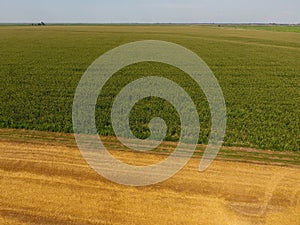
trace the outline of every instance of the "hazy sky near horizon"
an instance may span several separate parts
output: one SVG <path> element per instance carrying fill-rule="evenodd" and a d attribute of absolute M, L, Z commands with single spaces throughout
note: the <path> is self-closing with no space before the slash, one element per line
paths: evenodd
<path fill-rule="evenodd" d="M 116 23 L 155 23 L 159 22 L 166 23 L 170 22 L 175 23 L 235 23 L 258 22 L 293 23 L 300 23 L 300 0 L 200 0 L 153 0 L 149 1 L 143 0 L 63 0 L 0 0 L 0 23 L 38 22 L 42 21 L 50 23 Z"/>

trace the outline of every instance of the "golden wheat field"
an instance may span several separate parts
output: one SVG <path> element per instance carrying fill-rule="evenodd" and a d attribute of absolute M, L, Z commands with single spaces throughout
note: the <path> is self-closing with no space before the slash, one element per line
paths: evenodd
<path fill-rule="evenodd" d="M 55 142 L 51 141 L 46 133 L 38 140 L 32 138 L 26 131 L 19 131 L 15 137 L 11 134 L 15 131 L 10 131 L 10 139 L 0 134 L 0 167 L 1 171 L 0 224 L 90 224 L 174 224 L 237 225 L 265 224 L 272 225 L 300 225 L 300 168 L 296 166 L 284 166 L 268 165 L 245 162 L 235 162 L 223 160 L 216 160 L 208 170 L 202 173 L 198 172 L 199 158 L 193 158 L 177 175 L 162 183 L 146 187 L 129 187 L 116 184 L 106 180 L 91 169 L 84 160 L 76 146 L 63 136 L 57 136 Z M 161 160 L 166 156 L 156 154 L 150 154 L 121 151 L 111 151 L 115 156 L 128 163 L 141 164 L 147 164 Z"/>

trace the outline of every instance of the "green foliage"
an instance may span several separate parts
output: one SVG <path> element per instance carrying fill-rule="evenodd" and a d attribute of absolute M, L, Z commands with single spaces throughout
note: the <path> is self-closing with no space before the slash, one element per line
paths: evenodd
<path fill-rule="evenodd" d="M 261 25 L 257 26 L 253 25 L 248 25 L 246 26 L 233 26 L 236 28 L 248 29 L 261 30 L 269 31 L 282 32 L 293 32 L 300 33 L 300 25 L 269 25 L 265 26 Z"/>
<path fill-rule="evenodd" d="M 0 27 L 0 95 L 1 99 L 0 114 L 0 127 L 18 128 L 64 132 L 72 132 L 72 104 L 75 91 L 82 74 L 94 60 L 107 51 L 122 44 L 134 41 L 154 39 L 174 42 L 189 48 L 200 56 L 210 67 L 218 79 L 224 93 L 228 112 L 228 122 L 225 145 L 232 146 L 245 146 L 263 149 L 282 150 L 299 150 L 300 142 L 300 88 L 300 37 L 296 34 L 263 32 L 252 30 L 241 30 L 195 26 L 94 26 L 8 27 Z M 110 110 L 116 95 L 127 83 L 144 76 L 162 76 L 173 80 L 188 92 L 196 104 L 201 122 L 201 131 L 199 143 L 208 143 L 210 120 L 209 108 L 204 95 L 197 85 L 183 72 L 173 67 L 157 63 L 144 62 L 124 68 L 113 76 L 100 94 L 96 112 L 97 128 L 102 135 L 113 135 L 110 119 Z M 167 140 L 177 140 L 180 134 L 180 122 L 175 110 L 170 104 L 162 100 L 149 98 L 138 103 L 131 112 L 130 122 L 134 135 L 145 139 L 149 134 L 148 123 L 152 117 L 162 116 L 169 126 Z"/>

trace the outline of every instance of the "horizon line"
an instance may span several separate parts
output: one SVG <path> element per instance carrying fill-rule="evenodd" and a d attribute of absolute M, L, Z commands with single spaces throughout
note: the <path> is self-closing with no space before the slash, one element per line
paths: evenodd
<path fill-rule="evenodd" d="M 31 25 L 33 24 L 44 23 L 48 25 L 75 25 L 79 24 L 84 25 L 300 25 L 300 21 L 299 23 L 286 23 L 266 22 L 49 22 L 49 23 L 42 21 L 38 22 L 0 22 L 0 25 Z"/>

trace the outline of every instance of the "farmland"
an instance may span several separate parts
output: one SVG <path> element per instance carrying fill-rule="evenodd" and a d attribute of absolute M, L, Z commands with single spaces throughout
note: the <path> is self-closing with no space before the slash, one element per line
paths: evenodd
<path fill-rule="evenodd" d="M 277 25 L 270 25 L 266 26 L 260 25 L 259 26 L 255 25 L 250 25 L 246 26 L 234 26 L 232 27 L 246 29 L 261 30 L 277 32 L 293 32 L 300 33 L 300 27 L 299 25 L 295 26 L 291 26 Z"/>
<path fill-rule="evenodd" d="M 104 53 L 122 44 L 140 40 L 162 40 L 177 43 L 197 53 L 210 67 L 218 79 L 226 101 L 228 122 L 224 145 L 281 151 L 298 151 L 300 144 L 300 105 L 300 63 L 300 35 L 296 33 L 248 30 L 202 26 L 160 26 L 50 26 L 46 27 L 6 26 L 0 27 L 0 96 L 1 100 L 0 115 L 0 127 L 72 133 L 72 104 L 75 91 L 82 74 L 94 60 Z M 196 104 L 201 122 L 199 144 L 207 144 L 210 127 L 210 117 L 208 105 L 202 92 L 185 73 L 171 66 L 150 62 L 145 62 L 126 67 L 117 73 L 109 80 L 99 98 L 96 115 L 98 132 L 102 135 L 113 135 L 110 118 L 110 110 L 115 96 L 125 85 L 138 78 L 151 75 L 169 78 L 182 86 L 190 95 Z M 159 99 L 145 99 L 135 106 L 131 113 L 131 128 L 137 137 L 144 138 L 149 135 L 148 124 L 151 118 L 158 115 L 165 119 L 168 125 L 167 141 L 177 141 L 180 131 L 179 117 L 171 105 Z"/>
<path fill-rule="evenodd" d="M 223 148 L 217 159 L 204 174 L 197 171 L 199 161 L 198 157 L 193 158 L 182 171 L 175 176 L 164 182 L 152 186 L 135 188 L 122 186 L 108 181 L 100 176 L 87 165 L 77 148 L 72 134 L 55 133 L 19 130 L 0 129 L 0 183 L 1 187 L 0 206 L 0 224 L 74 224 L 78 225 L 107 224 L 163 224 L 249 225 L 298 225 L 300 220 L 300 204 L 299 153 L 294 152 L 276 153 L 240 148 Z M 115 157 L 127 163 L 138 165 L 147 165 L 165 159 L 163 154 L 150 154 L 125 151 L 123 146 L 116 144 L 115 137 L 102 137 L 103 141 Z M 237 162 L 237 159 L 244 159 L 244 162 Z M 258 158 L 264 159 L 260 164 Z M 202 146 L 197 150 L 201 152 Z M 172 145 L 171 142 L 164 145 Z"/>
<path fill-rule="evenodd" d="M 77 26 L 0 26 L 0 188 L 0 224 L 74 224 L 78 225 L 107 224 L 160 224 L 251 225 L 300 225 L 300 126 L 300 63 L 300 33 L 286 29 L 271 32 L 266 29 L 201 26 L 197 25 L 113 26 Z M 139 78 L 147 76 L 161 76 L 176 82 L 188 92 L 197 107 L 201 129 L 198 146 L 193 157 L 181 171 L 166 181 L 147 187 L 129 187 L 110 182 L 91 169 L 81 155 L 74 138 L 72 123 L 72 107 L 74 94 L 81 77 L 91 63 L 104 53 L 122 44 L 148 39 L 174 42 L 192 50 L 204 60 L 215 74 L 223 91 L 226 103 L 228 123 L 224 144 L 212 166 L 205 172 L 199 172 L 198 167 L 207 143 L 210 131 L 210 116 L 209 107 L 203 92 L 189 76 L 177 68 L 160 63 L 146 62 L 131 65 L 118 71 L 107 83 L 99 95 L 96 111 L 97 128 L 104 145 L 114 157 L 128 164 L 140 166 L 161 162 L 174 150 L 181 130 L 179 116 L 170 103 L 158 98 L 148 98 L 137 103 L 131 111 L 130 123 L 133 133 L 140 138 L 147 138 L 149 134 L 148 122 L 154 117 L 161 116 L 168 125 L 167 136 L 162 144 L 148 153 L 132 152 L 118 141 L 112 128 L 110 114 L 114 98 L 124 86 Z"/>

